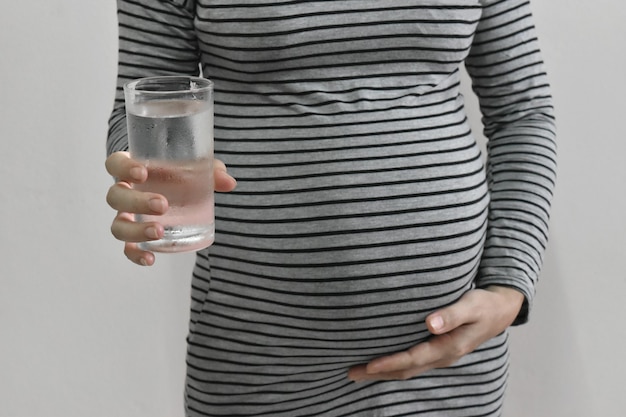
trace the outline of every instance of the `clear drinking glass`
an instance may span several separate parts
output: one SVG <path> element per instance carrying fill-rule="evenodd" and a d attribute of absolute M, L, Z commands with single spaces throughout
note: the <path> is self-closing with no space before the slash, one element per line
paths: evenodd
<path fill-rule="evenodd" d="M 163 76 L 138 79 L 124 85 L 127 120 L 129 151 L 132 158 L 144 163 L 148 171 L 148 179 L 144 184 L 134 184 L 134 189 L 158 193 L 166 197 L 169 203 L 169 211 L 162 216 L 136 215 L 136 222 L 156 221 L 164 225 L 165 235 L 161 240 L 140 243 L 139 248 L 159 252 L 182 252 L 195 251 L 212 245 L 214 238 L 213 127 L 213 83 L 205 78 L 185 76 Z"/>

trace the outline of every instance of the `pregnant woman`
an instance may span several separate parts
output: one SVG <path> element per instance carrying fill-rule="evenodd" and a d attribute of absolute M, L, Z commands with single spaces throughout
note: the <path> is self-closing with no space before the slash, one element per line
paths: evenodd
<path fill-rule="evenodd" d="M 119 72 L 116 102 L 110 121 L 107 169 L 119 181 L 109 189 L 108 202 L 118 213 L 111 230 L 125 245 L 125 254 L 137 264 L 152 265 L 154 254 L 137 249 L 136 242 L 157 239 L 164 233 L 161 224 L 133 222 L 135 213 L 161 214 L 168 209 L 164 196 L 132 190 L 132 184 L 146 181 L 146 169 L 128 157 L 122 85 L 131 79 L 155 75 L 200 73 L 215 82 L 215 153 L 226 164 L 216 163 L 216 188 L 223 193 L 216 194 L 216 233 L 214 246 L 198 252 L 193 276 L 185 394 L 186 414 L 190 416 L 330 416 L 501 416 L 508 369 L 507 327 L 527 321 L 547 239 L 550 203 L 555 179 L 555 130 L 550 93 L 527 0 L 196 0 L 118 0 L 119 36 Z M 461 66 L 465 65 L 481 104 L 488 154 L 482 156 L 466 117 L 460 86 Z"/>

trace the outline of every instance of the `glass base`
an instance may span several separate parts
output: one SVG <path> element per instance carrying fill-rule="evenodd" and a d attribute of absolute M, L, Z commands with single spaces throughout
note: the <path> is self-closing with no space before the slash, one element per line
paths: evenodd
<path fill-rule="evenodd" d="M 212 225 L 209 227 L 198 227 L 198 226 L 174 228 L 166 228 L 164 237 L 160 240 L 144 242 L 140 242 L 138 246 L 140 249 L 153 252 L 170 253 L 176 253 L 193 252 L 209 247 L 214 241 L 214 226 Z"/>

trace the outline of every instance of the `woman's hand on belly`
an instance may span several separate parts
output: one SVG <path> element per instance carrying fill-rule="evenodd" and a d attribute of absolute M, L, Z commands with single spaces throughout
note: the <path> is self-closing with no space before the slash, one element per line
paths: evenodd
<path fill-rule="evenodd" d="M 431 369 L 450 366 L 485 342 L 501 333 L 513 323 L 521 308 L 524 298 L 523 294 L 514 289 L 500 286 L 491 286 L 484 289 L 476 289 L 468 292 L 457 302 L 431 314 L 425 320 L 430 331 L 435 335 L 427 341 L 419 344 L 406 351 L 375 359 L 367 364 L 356 366 L 349 371 L 348 377 L 355 382 L 374 380 L 400 380 L 412 378 Z"/>

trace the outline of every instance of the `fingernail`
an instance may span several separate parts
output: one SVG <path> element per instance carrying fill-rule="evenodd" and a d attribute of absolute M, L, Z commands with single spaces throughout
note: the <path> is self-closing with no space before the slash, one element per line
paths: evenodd
<path fill-rule="evenodd" d="M 155 227 L 147 227 L 144 232 L 146 237 L 150 238 L 157 239 L 159 238 L 159 234 L 157 228 Z"/>
<path fill-rule="evenodd" d="M 131 168 L 130 173 L 131 177 L 136 180 L 140 180 L 143 179 L 143 168 L 139 167 L 133 167 L 135 168 Z"/>
<path fill-rule="evenodd" d="M 148 263 L 146 259 L 144 258 L 140 258 L 140 264 L 143 266 L 148 266 Z"/>
<path fill-rule="evenodd" d="M 165 211 L 165 205 L 161 198 L 154 198 L 150 200 L 149 199 L 148 205 L 151 210 L 155 212 L 161 213 Z"/>
<path fill-rule="evenodd" d="M 435 316 L 430 320 L 430 324 L 433 329 L 437 331 L 441 330 L 444 326 L 444 321 L 442 317 L 440 316 Z"/>

